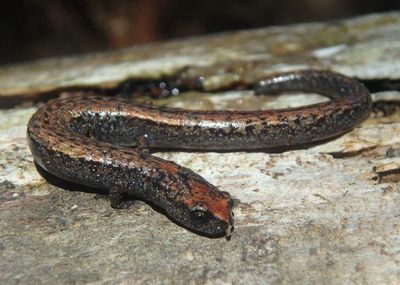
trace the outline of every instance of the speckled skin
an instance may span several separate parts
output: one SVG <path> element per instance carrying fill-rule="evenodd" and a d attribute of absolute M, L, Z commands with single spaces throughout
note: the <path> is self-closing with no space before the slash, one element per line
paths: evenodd
<path fill-rule="evenodd" d="M 46 104 L 33 115 L 28 124 L 28 142 L 35 161 L 47 171 L 63 179 L 89 186 L 110 190 L 112 207 L 123 208 L 128 205 L 122 198 L 122 194 L 127 193 L 152 202 L 165 210 L 168 215 L 184 226 L 199 233 L 211 236 L 229 236 L 233 229 L 232 200 L 229 194 L 221 191 L 190 170 L 173 163 L 148 154 L 144 149 L 155 148 L 174 148 L 208 150 L 262 149 L 281 146 L 292 146 L 322 140 L 349 131 L 369 116 L 371 109 L 371 100 L 368 90 L 357 81 L 332 72 L 307 70 L 294 72 L 275 74 L 258 83 L 254 89 L 256 94 L 271 94 L 289 91 L 299 91 L 319 93 L 330 98 L 330 102 L 289 109 L 253 111 L 192 111 L 180 109 L 164 108 L 141 104 L 131 104 L 120 98 L 101 97 L 91 93 L 73 93 L 65 99 L 57 99 Z"/>

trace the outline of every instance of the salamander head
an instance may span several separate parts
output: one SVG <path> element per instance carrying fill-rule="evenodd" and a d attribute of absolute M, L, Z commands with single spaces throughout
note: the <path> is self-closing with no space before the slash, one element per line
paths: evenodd
<path fill-rule="evenodd" d="M 230 236 L 233 230 L 233 216 L 232 212 L 233 202 L 229 193 L 220 191 L 216 187 L 209 183 L 203 178 L 187 168 L 181 167 L 171 162 L 157 160 L 157 175 L 152 174 L 151 178 L 158 177 L 158 183 L 159 189 L 157 197 L 159 205 L 163 207 L 170 217 L 183 226 L 193 231 L 206 236 L 213 237 Z M 160 169 L 163 169 L 163 175 L 160 175 Z M 149 185 L 153 188 L 154 184 Z M 148 192 L 155 191 L 153 189 Z"/>
<path fill-rule="evenodd" d="M 204 181 L 190 181 L 192 193 L 190 197 L 185 202 L 186 206 L 185 217 L 185 225 L 189 228 L 197 232 L 210 236 L 225 236 L 229 238 L 233 230 L 233 212 L 232 214 L 233 201 L 229 193 L 220 191 L 212 185 Z"/>

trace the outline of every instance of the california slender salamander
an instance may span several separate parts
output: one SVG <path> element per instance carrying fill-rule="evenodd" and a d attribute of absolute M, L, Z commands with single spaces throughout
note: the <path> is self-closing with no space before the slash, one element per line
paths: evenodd
<path fill-rule="evenodd" d="M 254 90 L 256 94 L 272 94 L 290 91 L 298 91 L 318 93 L 329 97 L 331 101 L 307 106 L 287 109 L 251 111 L 198 111 L 169 108 L 162 108 L 144 104 L 131 104 L 120 98 L 95 96 L 84 92 L 80 95 L 52 101 L 43 106 L 33 115 L 28 124 L 28 142 L 35 161 L 43 168 L 57 177 L 88 186 L 109 190 L 112 207 L 123 208 L 129 204 L 121 198 L 123 194 L 130 194 L 152 202 L 165 210 L 167 214 L 183 226 L 200 233 L 211 236 L 229 236 L 233 229 L 232 200 L 229 194 L 219 190 L 193 171 L 169 161 L 158 158 L 141 149 L 174 148 L 208 150 L 262 149 L 280 146 L 292 146 L 322 140 L 349 131 L 368 117 L 371 110 L 371 99 L 368 91 L 359 81 L 334 73 L 325 71 L 305 70 L 301 71 L 275 74 L 256 84 Z"/>

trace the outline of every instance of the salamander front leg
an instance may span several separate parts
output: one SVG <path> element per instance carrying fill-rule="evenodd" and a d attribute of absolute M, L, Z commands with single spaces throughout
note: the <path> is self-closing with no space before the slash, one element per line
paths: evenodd
<path fill-rule="evenodd" d="M 133 196 L 128 196 L 127 192 L 124 190 L 120 188 L 112 188 L 109 192 L 111 207 L 117 209 L 125 209 L 129 208 L 133 205 L 136 204 L 136 200 L 134 200 Z"/>

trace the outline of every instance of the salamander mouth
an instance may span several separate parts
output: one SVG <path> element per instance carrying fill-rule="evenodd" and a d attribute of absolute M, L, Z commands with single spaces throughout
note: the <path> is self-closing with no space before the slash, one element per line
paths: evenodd
<path fill-rule="evenodd" d="M 229 239 L 230 239 L 231 236 L 234 229 L 234 224 L 233 217 L 234 215 L 232 211 L 231 212 L 229 218 L 229 223 L 226 229 L 225 234 L 226 238 Z"/>
<path fill-rule="evenodd" d="M 234 226 L 233 225 L 229 225 L 226 230 L 225 233 L 226 238 L 229 239 L 231 238 L 232 233 L 234 229 Z"/>

